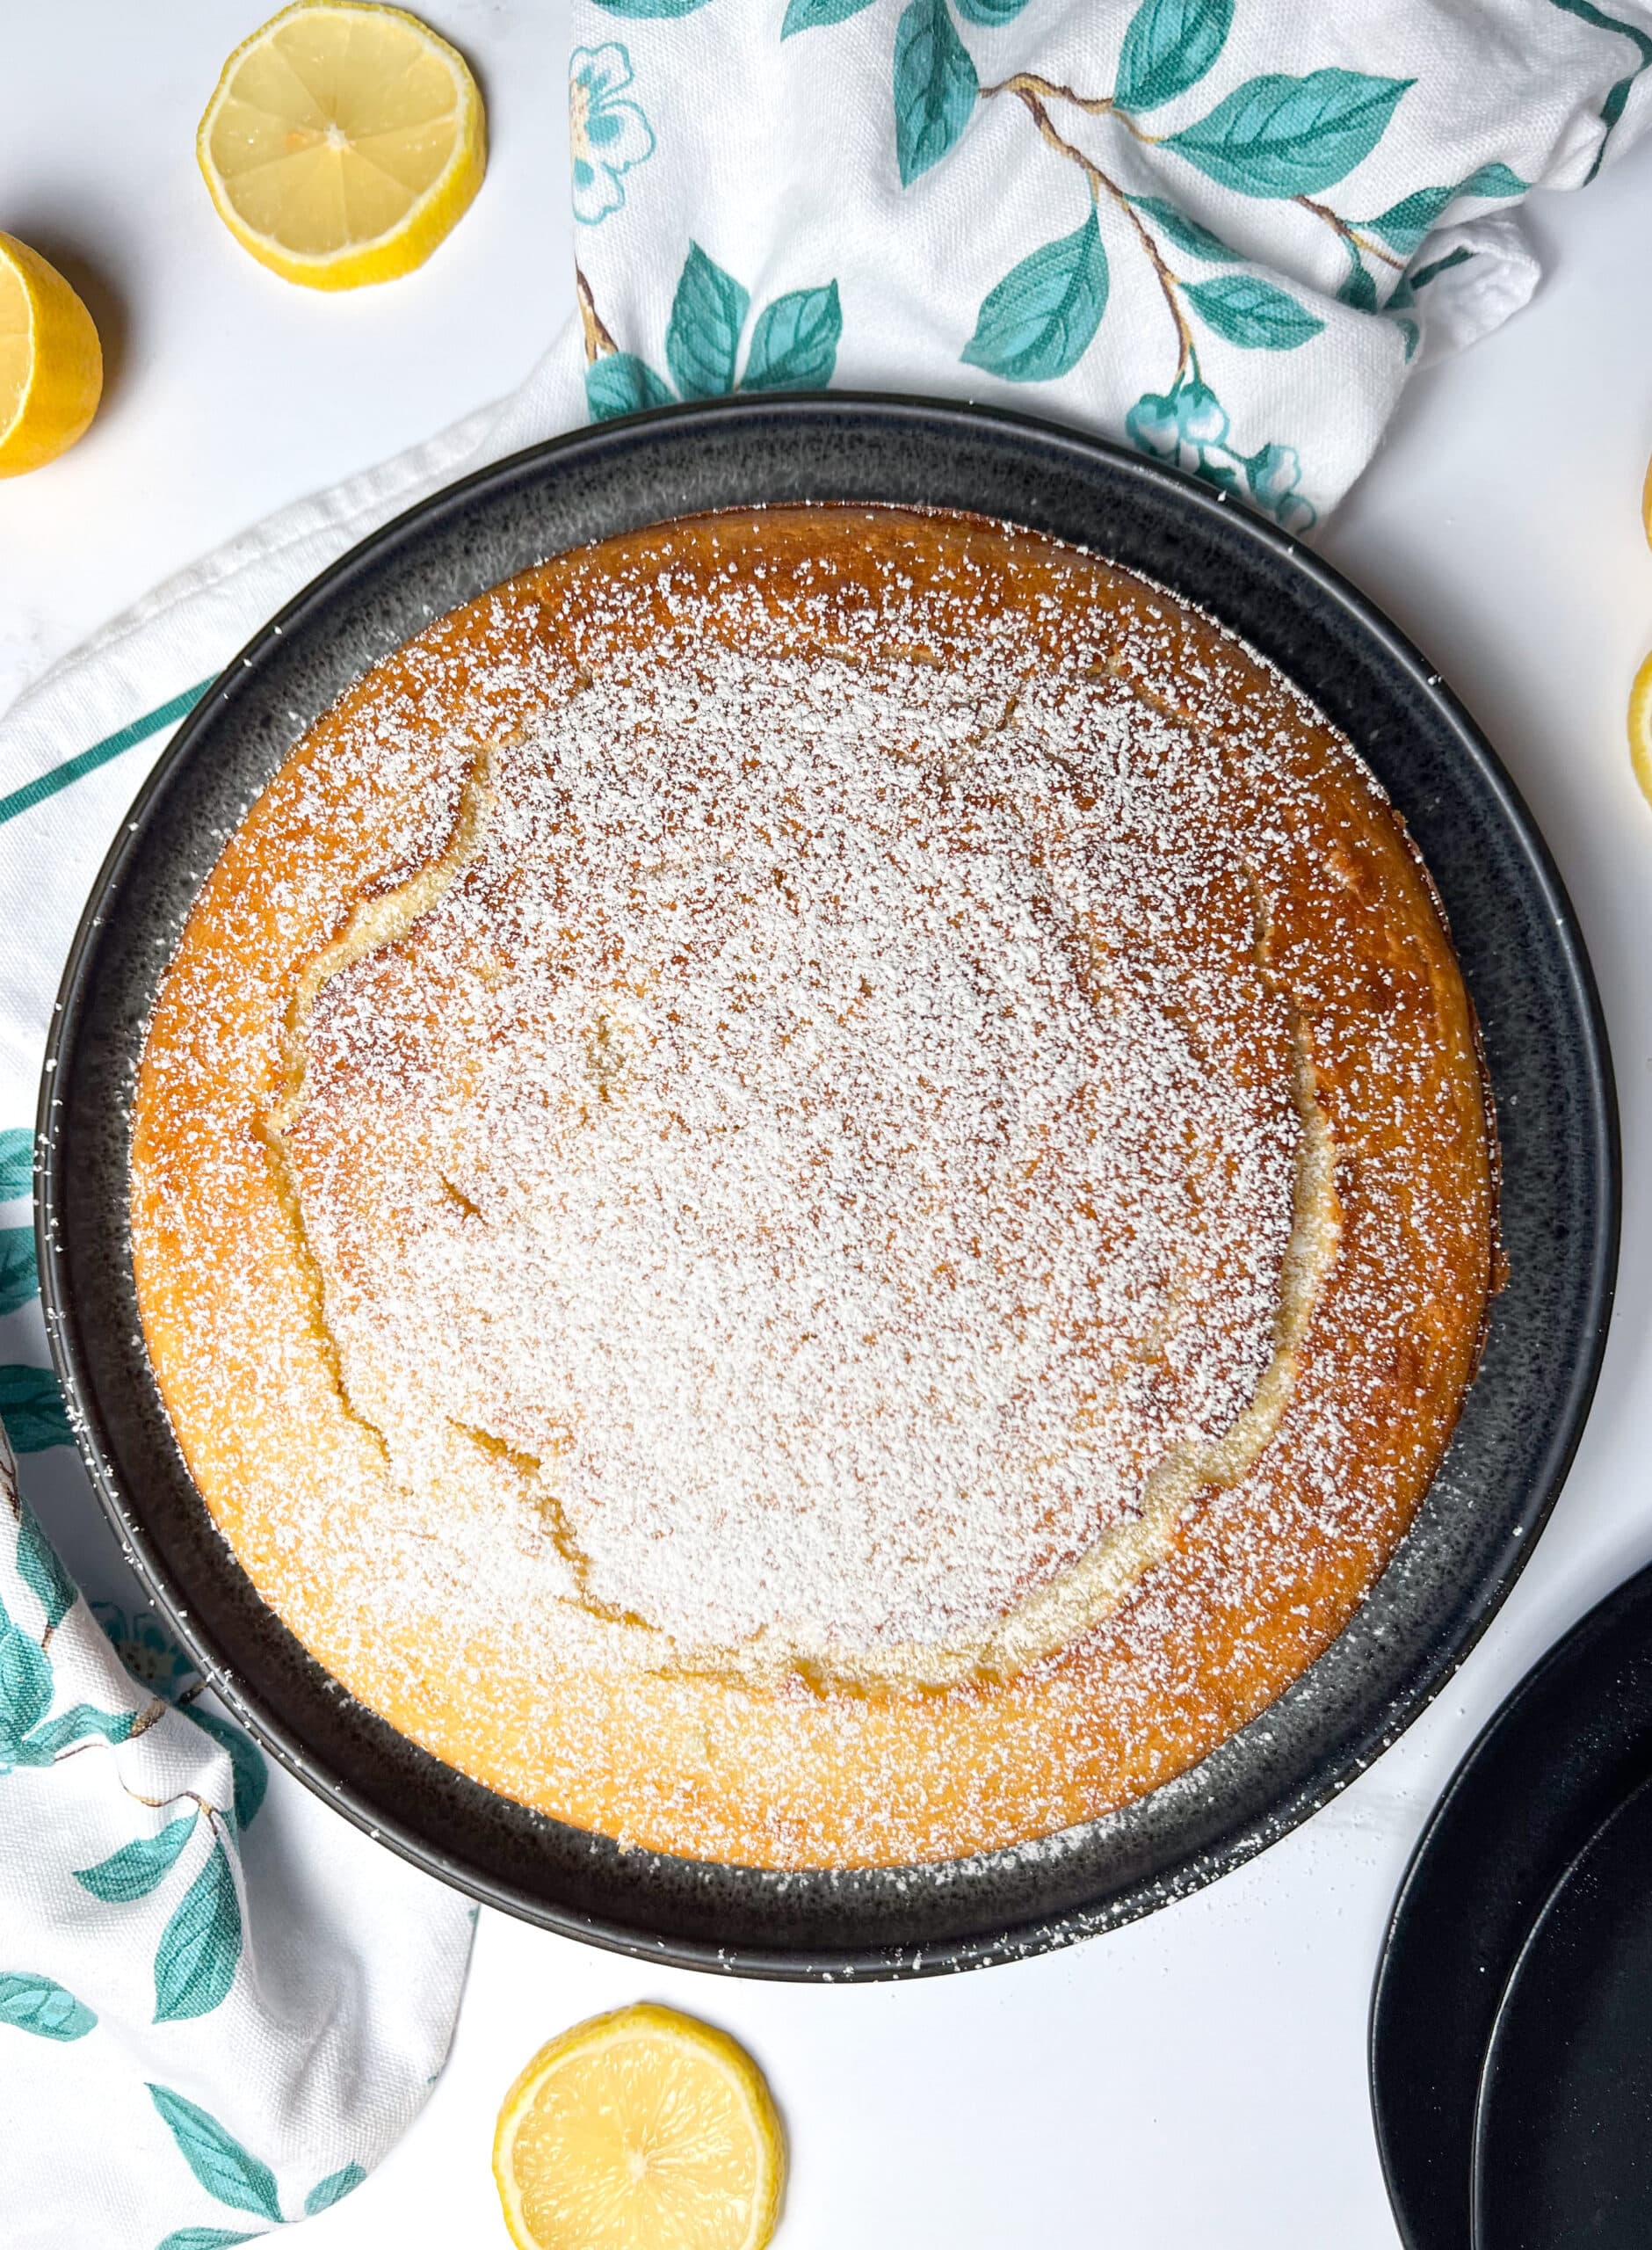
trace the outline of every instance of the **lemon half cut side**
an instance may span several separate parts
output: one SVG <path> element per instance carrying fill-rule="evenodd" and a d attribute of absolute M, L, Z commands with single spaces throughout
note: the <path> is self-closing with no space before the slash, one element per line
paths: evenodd
<path fill-rule="evenodd" d="M 91 316 L 67 280 L 37 252 L 9 235 L 0 233 L 0 477 L 19 475 L 45 465 L 71 446 L 92 420 L 101 395 L 103 374 L 101 345 Z"/>
<path fill-rule="evenodd" d="M 486 167 L 485 112 L 479 91 L 463 56 L 410 13 L 359 0 L 300 0 L 255 31 L 229 57 L 199 127 L 196 153 L 207 186 L 225 226 L 253 257 L 290 282 L 340 291 L 398 278 L 423 263 L 453 227 L 475 195 Z"/>
<path fill-rule="evenodd" d="M 670 2008 L 642 2003 L 580 2023 L 541 2049 L 514 2083 L 500 2112 L 493 2163 L 508 2228 L 518 2250 L 763 2250 L 778 2218 L 785 2164 L 781 2124 L 765 2082 L 751 2058 L 726 2034 Z"/>

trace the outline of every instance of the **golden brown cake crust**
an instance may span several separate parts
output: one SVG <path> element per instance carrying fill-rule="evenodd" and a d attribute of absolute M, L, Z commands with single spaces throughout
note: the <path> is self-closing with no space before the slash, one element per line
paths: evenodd
<path fill-rule="evenodd" d="M 1338 737 L 1258 659 L 1182 604 L 1094 557 L 967 518 L 803 507 L 681 521 L 557 559 L 441 620 L 361 680 L 305 738 L 235 831 L 197 902 L 156 1005 L 134 1110 L 132 1217 L 140 1305 L 153 1365 L 192 1476 L 257 1587 L 325 1666 L 402 1731 L 478 1779 L 562 1818 L 666 1852 L 766 1866 L 908 1864 L 1026 1841 L 1120 1805 L 1184 1769 L 1269 1703 L 1338 1632 L 1391 1555 L 1437 1469 L 1477 1359 L 1495 1253 L 1494 1151 L 1473 1018 L 1432 892 L 1400 822 Z M 899 1686 L 872 1671 L 612 1662 L 539 1630 L 536 1615 L 442 1595 L 440 1570 L 413 1579 L 387 1554 L 385 1441 L 354 1406 L 325 1317 L 330 1286 L 301 1222 L 322 1172 L 303 1139 L 307 1016 L 344 939 L 365 995 L 417 952 L 405 911 L 374 954 L 373 901 L 433 905 L 489 817 L 489 745 L 518 742 L 589 683 L 692 640 L 760 662 L 764 650 L 946 666 L 946 635 L 996 635 L 1013 680 L 1054 681 L 1163 730 L 1221 775 L 1221 812 L 1253 865 L 1269 991 L 1286 993 L 1334 1162 L 1334 1234 L 1265 1442 L 1234 1482 L 1210 1481 L 1166 1521 L 1163 1541 L 1077 1636 L 1014 1658 L 981 1644 L 963 1672 Z M 1260 986 L 1253 1007 L 1257 1100 L 1279 1102 L 1288 1059 Z M 463 1533 L 435 1518 L 425 1536 L 464 1579 Z M 327 1029 L 319 1013 L 309 1094 L 321 1105 Z"/>

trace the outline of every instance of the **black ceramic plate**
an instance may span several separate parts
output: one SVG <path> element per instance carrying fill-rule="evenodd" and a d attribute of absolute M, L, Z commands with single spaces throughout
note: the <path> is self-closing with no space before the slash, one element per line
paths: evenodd
<path fill-rule="evenodd" d="M 1605 1823 L 1569 1868 L 1542 1909 L 1503 1996 L 1482 2072 L 1476 2112 L 1473 2163 L 1473 2250 L 1646 2250 L 1652 2239 L 1652 1786 L 1642 1784 Z"/>
<path fill-rule="evenodd" d="M 1652 1774 L 1652 1568 L 1627 1581 L 1582 1620 L 1514 1690 L 1464 1760 L 1426 1827 L 1399 1894 L 1373 1993 L 1371 2039 L 1373 2099 L 1380 2151 L 1406 2250 L 1471 2250 L 1471 2168 L 1477 2094 L 1502 1997 L 1534 1922 L 1560 1878 L 1629 1794 Z M 1644 1867 L 1652 1900 L 1652 1857 Z"/>
<path fill-rule="evenodd" d="M 337 563 L 252 642 L 202 702 L 161 761 L 101 875 L 67 968 L 42 1104 L 41 1274 L 55 1353 L 94 1481 L 122 1537 L 198 1658 L 278 1756 L 394 1847 L 478 1896 L 558 1928 L 648 1956 L 777 1976 L 918 1973 L 1017 1956 L 1121 1922 L 1251 1856 L 1315 1809 L 1399 1731 L 1469 1646 L 1520 1565 L 1566 1472 L 1595 1380 L 1611 1290 L 1617 1229 L 1616 1129 L 1604 1033 L 1573 917 L 1540 838 L 1493 756 L 1423 659 L 1353 590 L 1286 535 L 1176 473 L 1057 429 L 965 407 L 837 396 L 718 403 L 584 431 L 489 468 L 402 517 Z M 440 613 L 557 550 L 694 510 L 792 500 L 882 501 L 974 509 L 1090 546 L 1190 597 L 1273 659 L 1346 731 L 1404 809 L 1444 896 L 1482 1026 L 1503 1129 L 1506 1238 L 1512 1270 L 1454 1446 L 1414 1528 L 1368 1603 L 1320 1661 L 1257 1723 L 1137 1805 L 1040 1847 L 924 1869 L 793 1876 L 714 1867 L 628 1850 L 533 1814 L 447 1769 L 350 1700 L 265 1608 L 214 1531 L 175 1448 L 139 1339 L 126 1229 L 126 1098 L 155 983 L 219 842 L 308 723 L 370 664 Z"/>

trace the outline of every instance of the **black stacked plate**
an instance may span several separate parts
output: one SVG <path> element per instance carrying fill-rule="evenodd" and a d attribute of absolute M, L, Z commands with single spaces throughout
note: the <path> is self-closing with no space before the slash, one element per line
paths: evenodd
<path fill-rule="evenodd" d="M 41 1102 L 40 1268 L 54 1354 L 94 1484 L 123 1542 L 196 1659 L 279 1760 L 387 1843 L 478 1897 L 568 1933 L 647 1956 L 779 1977 L 917 1974 L 1004 1959 L 1112 1927 L 1222 1873 L 1301 1821 L 1398 1734 L 1473 1644 L 1532 1548 L 1574 1450 L 1598 1367 L 1616 1252 L 1617 1153 L 1610 1072 L 1594 991 L 1570 908 L 1531 820 L 1488 747 L 1425 660 L 1352 588 L 1286 535 L 1208 488 L 1131 454 L 1018 417 L 932 403 L 833 396 L 714 403 L 579 432 L 486 469 L 381 530 L 317 580 L 232 663 L 163 755 L 99 878 L 67 969 Z M 127 1100 L 155 986 L 219 843 L 310 722 L 372 664 L 444 612 L 556 551 L 697 510 L 796 501 L 885 502 L 972 510 L 1089 546 L 1194 601 L 1271 658 L 1344 730 L 1404 812 L 1440 889 L 1480 1020 L 1503 1136 L 1503 1229 L 1511 1269 L 1451 1453 L 1400 1551 L 1358 1616 L 1300 1682 L 1195 1769 L 1129 1808 L 1040 1846 L 923 1869 L 786 1875 L 631 1851 L 529 1811 L 445 1767 L 349 1697 L 266 1608 L 215 1529 L 175 1446 L 141 1342 L 127 1231 Z"/>
<path fill-rule="evenodd" d="M 1373 1997 L 1371 2050 L 1373 2108 L 1390 2193 L 1407 2250 L 1639 2250 L 1652 2243 L 1652 1568 L 1629 1580 L 1582 1621 L 1516 1689 L 1460 1767 L 1424 1833 L 1398 1899 Z"/>

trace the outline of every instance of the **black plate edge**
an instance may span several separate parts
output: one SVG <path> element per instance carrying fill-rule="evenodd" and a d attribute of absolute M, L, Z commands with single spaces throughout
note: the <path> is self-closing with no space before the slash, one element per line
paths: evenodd
<path fill-rule="evenodd" d="M 1612 1827 L 1639 1801 L 1644 1803 L 1652 1790 L 1652 1776 L 1637 1782 L 1594 1826 L 1571 1855 L 1545 1896 L 1515 1957 L 1497 2002 L 1474 2098 L 1468 2195 L 1470 2250 L 1484 2250 L 1483 2185 L 1486 2168 L 1484 2152 L 1488 2111 L 1499 2062 L 1500 2045 L 1518 1983 L 1569 1887 Z"/>
<path fill-rule="evenodd" d="M 1460 1759 L 1436 1801 L 1410 1853 L 1386 1926 L 1368 2007 L 1366 2058 L 1374 2137 L 1397 2227 L 1406 2250 L 1438 2250 L 1436 2244 L 1416 2232 L 1409 2210 L 1396 2192 L 1397 2165 L 1380 2080 L 1380 2049 L 1385 2008 L 1398 1988 L 1401 1931 L 1417 1896 L 1437 1839 L 1453 1821 L 1463 1798 L 1477 1786 L 1482 1759 L 1506 1737 L 1515 1735 L 1547 1701 L 1555 1680 L 1616 1635 L 1652 1595 L 1652 1563 L 1636 1569 L 1564 1628 L 1492 1711 Z M 1503 1967 L 1489 2022 L 1494 2028 L 1510 1980 L 1547 1901 L 1575 1861 L 1629 1794 L 1652 1782 L 1652 1742 L 1648 1745 L 1648 1760 L 1628 1762 L 1635 1778 L 1619 1792 L 1616 1805 L 1589 1824 L 1587 1834 L 1533 1897 L 1529 1921 Z M 1467 2245 L 1472 2218 L 1469 2176 L 1463 2181 L 1463 2244 Z"/>
<path fill-rule="evenodd" d="M 1575 1360 L 1563 1408 L 1525 1510 L 1496 1564 L 1464 1593 L 1446 1649 L 1420 1659 L 1412 1679 L 1371 1724 L 1326 1753 L 1337 1777 L 1289 1791 L 1260 1817 L 1236 1824 L 1173 1875 L 1139 1880 L 1098 1906 L 931 1946 L 838 1952 L 718 1947 L 688 1939 L 663 1940 L 630 1926 L 551 1906 L 501 1882 L 476 1878 L 391 1818 L 378 1815 L 237 1690 L 234 1668 L 171 1599 L 145 1534 L 111 1477 L 98 1418 L 81 1383 L 76 1317 L 63 1299 L 54 1225 L 55 1163 L 54 1072 L 72 1034 L 103 894 L 132 851 L 150 803 L 170 782 L 213 710 L 234 699 L 242 673 L 348 570 L 518 462 L 572 451 L 594 436 L 645 435 L 654 425 L 774 411 L 779 400 L 698 401 L 576 429 L 489 463 L 405 510 L 351 548 L 298 592 L 236 652 L 180 726 L 136 795 L 98 873 L 69 948 L 50 1027 L 37 1113 L 35 1234 L 48 1344 L 83 1462 L 126 1559 L 214 1690 L 277 1760 L 372 1838 L 472 1898 L 605 1949 L 664 1964 L 785 1981 L 867 1980 L 936 1974 L 1022 1958 L 1118 1927 L 1199 1889 L 1255 1856 L 1326 1805 L 1402 1733 L 1465 1662 L 1518 1576 L 1557 1499 L 1577 1448 L 1603 1360 L 1619 1252 L 1622 1143 L 1605 1020 L 1576 917 L 1553 858 L 1519 791 L 1462 703 L 1424 653 L 1341 573 L 1286 532 L 1239 505 L 1248 536 L 1284 556 L 1382 645 L 1448 720 L 1459 747 L 1497 799 L 1548 906 L 1551 925 L 1587 1035 L 1587 1071 L 1603 1137 L 1591 1150 L 1601 1214 L 1590 1281 L 1587 1346 Z M 1177 469 L 1038 417 L 911 396 L 844 390 L 787 396 L 783 410 L 801 422 L 857 408 L 960 425 L 994 423 L 1078 459 L 1101 452 L 1204 512 L 1235 513 L 1227 496 Z"/>

